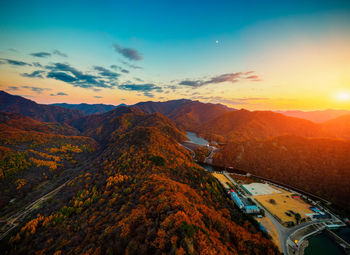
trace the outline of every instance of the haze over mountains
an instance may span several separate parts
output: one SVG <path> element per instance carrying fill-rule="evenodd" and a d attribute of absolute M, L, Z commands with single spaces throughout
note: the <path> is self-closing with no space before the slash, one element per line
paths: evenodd
<path fill-rule="evenodd" d="M 313 122 L 320 123 L 339 117 L 343 115 L 349 115 L 350 111 L 348 110 L 339 110 L 327 109 L 329 110 L 309 111 L 277 111 L 275 112 L 281 113 L 288 116 L 300 118 L 309 120 Z"/>
<path fill-rule="evenodd" d="M 80 104 L 73 104 L 61 103 L 57 103 L 52 105 L 58 106 L 69 109 L 73 109 L 78 110 L 82 112 L 87 115 L 100 113 L 104 113 L 108 111 L 112 110 L 120 106 L 127 106 L 124 104 L 117 105 L 97 104 L 88 104 L 84 103 Z"/>

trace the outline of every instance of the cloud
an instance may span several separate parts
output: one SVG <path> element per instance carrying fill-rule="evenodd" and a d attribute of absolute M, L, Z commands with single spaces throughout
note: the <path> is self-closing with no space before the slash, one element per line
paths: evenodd
<path fill-rule="evenodd" d="M 104 97 L 100 96 L 94 96 L 94 98 L 99 98 L 99 99 Z"/>
<path fill-rule="evenodd" d="M 43 74 L 46 72 L 41 70 L 35 70 L 37 71 L 33 71 L 32 73 L 23 73 L 20 75 L 24 77 L 35 78 L 43 78 Z"/>
<path fill-rule="evenodd" d="M 270 100 L 270 98 L 263 98 L 265 97 L 257 98 L 228 98 L 217 96 L 203 96 L 199 95 L 201 96 L 197 96 L 190 98 L 193 100 L 204 100 L 213 103 L 219 103 L 231 105 L 258 105 L 262 104 L 259 102 Z"/>
<path fill-rule="evenodd" d="M 53 49 L 53 54 L 63 57 L 67 58 L 68 56 L 68 55 L 56 49 L 54 51 Z"/>
<path fill-rule="evenodd" d="M 59 92 L 56 94 L 50 94 L 50 96 L 67 96 L 69 95 L 63 92 Z"/>
<path fill-rule="evenodd" d="M 48 78 L 52 78 L 58 80 L 69 83 L 75 82 L 77 79 L 74 77 L 63 72 L 58 72 L 52 71 L 48 73 L 46 77 Z"/>
<path fill-rule="evenodd" d="M 16 91 L 20 90 L 20 88 L 16 86 L 11 86 L 6 89 L 8 91 Z"/>
<path fill-rule="evenodd" d="M 33 62 L 32 65 L 36 67 L 42 67 L 42 65 L 38 62 Z"/>
<path fill-rule="evenodd" d="M 50 57 L 51 55 L 51 53 L 45 52 L 35 52 L 37 53 L 32 53 L 29 55 L 36 57 L 43 58 Z"/>
<path fill-rule="evenodd" d="M 216 76 L 210 78 L 205 80 L 204 79 L 198 80 L 184 80 L 179 82 L 179 85 L 181 85 L 193 87 L 200 87 L 209 84 L 217 84 L 225 82 L 235 83 L 244 80 L 261 81 L 261 80 L 258 75 L 250 75 L 254 72 L 253 71 L 250 71 L 246 72 L 229 73 Z"/>
<path fill-rule="evenodd" d="M 52 89 L 48 88 L 44 88 L 29 86 L 22 86 L 22 88 L 29 89 L 38 94 L 40 94 L 44 91 L 49 91 Z"/>
<path fill-rule="evenodd" d="M 95 75 L 84 73 L 69 65 L 70 64 L 59 63 L 55 63 L 46 67 L 49 71 L 46 77 L 51 78 L 65 82 L 71 84 L 76 87 L 87 88 L 94 88 L 99 87 L 108 88 L 112 88 L 118 85 L 116 81 L 119 74 L 118 74 L 107 69 L 102 67 L 95 67 L 94 70 L 98 72 L 98 75 Z"/>
<path fill-rule="evenodd" d="M 136 69 L 144 69 L 142 67 L 135 65 L 129 63 L 125 61 L 121 61 L 121 63 L 131 68 Z"/>
<path fill-rule="evenodd" d="M 18 66 L 31 66 L 31 64 L 21 61 L 14 60 L 10 59 L 0 58 L 0 60 L 1 60 L 5 62 L 0 62 L 0 64 L 6 63 L 11 65 Z"/>
<path fill-rule="evenodd" d="M 145 96 L 149 97 L 153 97 L 154 95 L 153 96 L 152 92 L 163 92 L 163 89 L 155 84 L 150 83 L 148 84 L 127 84 L 119 85 L 118 88 L 122 90 L 133 91 L 142 92 Z"/>
<path fill-rule="evenodd" d="M 130 48 L 124 48 L 117 44 L 113 44 L 113 46 L 116 52 L 117 52 L 126 58 L 133 61 L 138 61 L 143 59 L 139 52 L 137 50 Z"/>
<path fill-rule="evenodd" d="M 94 69 L 94 70 L 98 71 L 101 76 L 112 78 L 116 78 L 120 76 L 121 75 L 117 73 L 109 70 L 103 67 L 99 66 L 95 66 Z"/>
<path fill-rule="evenodd" d="M 119 70 L 124 73 L 129 73 L 129 70 L 128 70 L 116 65 L 112 65 L 109 67 L 115 70 Z"/>

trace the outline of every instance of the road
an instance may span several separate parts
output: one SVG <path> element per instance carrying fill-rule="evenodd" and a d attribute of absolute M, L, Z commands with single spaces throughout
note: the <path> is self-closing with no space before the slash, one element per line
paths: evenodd
<path fill-rule="evenodd" d="M 210 150 L 210 154 L 204 159 L 204 163 L 209 164 L 213 164 L 213 157 L 214 155 L 218 150 L 219 149 L 213 146 L 208 146 L 208 147 Z"/>
<path fill-rule="evenodd" d="M 71 178 L 58 187 L 26 206 L 13 215 L 7 218 L 8 219 L 3 219 L 1 222 L 6 224 L 1 228 L 1 232 L 3 232 L 0 236 L 0 241 L 8 235 L 12 230 L 18 226 L 28 213 L 29 213 L 35 209 L 36 209 L 39 204 L 45 201 L 65 186 L 69 181 L 73 179 L 74 178 Z"/>

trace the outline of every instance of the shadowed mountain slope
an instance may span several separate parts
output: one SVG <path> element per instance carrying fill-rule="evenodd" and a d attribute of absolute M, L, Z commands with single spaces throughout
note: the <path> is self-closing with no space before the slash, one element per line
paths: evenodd
<path fill-rule="evenodd" d="M 0 91 L 0 111 L 4 112 L 15 113 L 19 113 L 27 116 L 39 121 L 50 122 L 55 122 L 64 123 L 75 118 L 78 118 L 84 115 L 82 112 L 76 110 L 68 109 L 57 106 L 50 105 L 38 104 L 31 100 L 22 97 L 9 94 L 3 91 Z"/>

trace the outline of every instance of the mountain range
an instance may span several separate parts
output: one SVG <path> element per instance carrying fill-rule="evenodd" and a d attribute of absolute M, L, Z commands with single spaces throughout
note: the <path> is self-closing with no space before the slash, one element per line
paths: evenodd
<path fill-rule="evenodd" d="M 194 131 L 210 141 L 219 142 L 217 151 L 214 155 L 214 165 L 229 166 L 286 184 L 322 197 L 337 205 L 343 210 L 350 210 L 348 204 L 349 162 L 349 114 L 322 123 L 318 123 L 269 111 L 238 110 L 221 105 L 183 99 L 164 102 L 145 102 L 130 106 L 120 106 L 102 113 L 86 114 L 78 109 L 69 109 L 55 105 L 42 105 L 21 97 L 0 92 L 0 181 L 3 188 L 0 192 L 0 216 L 5 219 L 15 212 L 19 216 L 24 206 L 54 189 L 60 189 L 41 207 L 39 203 L 19 218 L 24 220 L 0 245 L 10 254 L 25 254 L 45 251 L 49 253 L 73 251 L 77 253 L 92 252 L 107 254 L 113 252 L 120 254 L 202 253 L 206 251 L 211 253 L 278 254 L 278 250 L 261 230 L 255 221 L 242 215 L 223 194 L 223 189 L 215 179 L 194 162 L 192 156 L 180 144 L 187 139 L 185 131 Z M 89 106 L 93 113 L 94 106 Z M 345 192 L 338 192 L 339 188 Z"/>
<path fill-rule="evenodd" d="M 126 104 L 113 105 L 103 104 L 88 104 L 84 103 L 78 104 L 56 103 L 55 104 L 51 104 L 51 105 L 58 106 L 64 108 L 78 110 L 82 112 L 86 115 L 95 114 L 106 113 L 104 112 L 110 111 L 120 106 L 126 106 Z"/>
<path fill-rule="evenodd" d="M 322 123 L 341 116 L 344 115 L 350 115 L 350 111 L 348 110 L 344 110 L 326 109 L 328 110 L 308 111 L 277 111 L 275 112 L 283 114 L 287 116 L 300 118 L 309 120 L 313 122 L 320 123 Z"/>
<path fill-rule="evenodd" d="M 278 249 L 261 230 L 256 221 L 243 215 L 234 205 L 232 200 L 225 196 L 223 188 L 211 174 L 206 172 L 194 162 L 189 152 L 179 144 L 186 139 L 185 133 L 173 122 L 159 113 L 146 113 L 131 107 L 120 107 L 105 113 L 72 118 L 68 122 L 79 130 L 79 136 L 55 134 L 56 129 L 43 129 L 46 124 L 19 114 L 4 113 L 1 118 L 4 128 L 0 133 L 1 176 L 0 213 L 4 222 L 11 218 L 11 225 L 2 225 L 1 232 L 10 234 L 0 241 L 0 251 L 5 254 L 38 254 L 42 253 L 63 254 L 200 254 L 236 253 L 241 254 L 279 254 Z M 22 129 L 18 124 L 22 119 L 25 124 Z M 49 196 L 42 196 L 52 190 Z M 24 206 L 32 202 L 30 207 Z"/>

